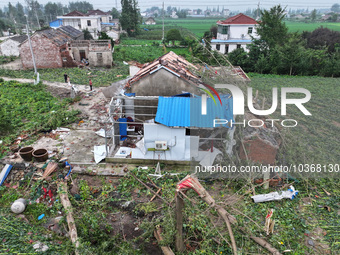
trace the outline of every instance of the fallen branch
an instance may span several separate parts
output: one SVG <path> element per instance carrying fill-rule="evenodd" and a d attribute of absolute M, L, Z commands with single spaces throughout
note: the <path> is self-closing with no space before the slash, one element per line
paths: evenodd
<path fill-rule="evenodd" d="M 250 238 L 257 243 L 269 251 L 274 255 L 281 255 L 281 253 L 275 248 L 271 246 L 268 242 L 261 238 L 248 233 L 244 228 L 239 226 L 239 228 L 243 233 L 248 234 L 249 234 Z"/>
<path fill-rule="evenodd" d="M 169 203 L 163 198 L 154 191 L 147 185 L 137 177 L 131 172 L 130 171 L 130 175 L 134 178 L 144 186 L 148 189 L 155 195 L 161 199 L 165 202 L 170 206 L 170 203 Z"/>
<path fill-rule="evenodd" d="M 199 182 L 195 176 L 189 176 L 189 175 L 182 180 L 182 181 L 177 184 L 177 192 L 180 190 L 192 189 L 196 191 L 200 197 L 210 205 L 210 207 L 215 208 L 221 216 L 225 221 L 227 225 L 229 234 L 230 235 L 231 229 L 230 223 L 234 224 L 237 222 L 236 219 L 220 206 L 216 206 L 214 199 L 213 199 Z M 281 253 L 275 248 L 271 246 L 268 242 L 261 238 L 255 236 L 247 231 L 243 227 L 239 226 L 238 227 L 244 234 L 248 234 L 252 240 L 259 244 L 270 252 L 275 255 L 281 255 Z M 234 251 L 234 254 L 236 254 L 236 244 L 233 236 L 230 236 L 232 242 L 232 247 Z M 229 222 L 229 227 L 228 225 Z"/>
<path fill-rule="evenodd" d="M 73 244 L 75 244 L 76 249 L 75 253 L 77 255 L 79 254 L 77 250 L 79 246 L 79 242 L 77 234 L 77 231 L 74 219 L 72 213 L 72 206 L 68 198 L 68 192 L 67 183 L 62 182 L 58 182 L 58 194 L 59 192 L 61 202 L 64 208 L 66 213 L 66 217 L 68 225 L 69 231 L 69 235 Z"/>
<path fill-rule="evenodd" d="M 160 226 L 157 226 L 155 230 L 154 231 L 154 235 L 158 242 L 164 241 L 163 240 L 163 239 L 161 235 L 162 230 L 161 230 Z M 166 255 L 175 255 L 174 253 L 169 246 L 161 246 L 161 248 L 162 252 Z"/>
<path fill-rule="evenodd" d="M 215 209 L 216 209 L 219 214 L 224 220 L 227 226 L 232 245 L 232 250 L 233 248 L 234 255 L 237 255 L 237 249 L 235 239 L 232 230 L 230 222 L 236 223 L 236 219 L 231 215 L 222 207 L 218 205 L 216 205 L 215 201 L 200 183 L 196 176 L 191 175 L 189 175 L 182 180 L 182 181 L 177 184 L 177 188 L 176 191 L 191 189 L 195 190 L 202 199 L 203 200 L 211 207 Z"/>

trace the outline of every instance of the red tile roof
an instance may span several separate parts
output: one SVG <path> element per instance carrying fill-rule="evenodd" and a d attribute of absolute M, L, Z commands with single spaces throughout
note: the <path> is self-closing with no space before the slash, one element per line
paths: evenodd
<path fill-rule="evenodd" d="M 90 10 L 87 12 L 87 16 L 92 15 L 107 15 L 110 13 L 108 12 L 104 12 L 98 9 L 96 10 Z"/>
<path fill-rule="evenodd" d="M 149 75 L 153 71 L 157 71 L 160 67 L 164 67 L 178 75 L 180 75 L 180 77 L 193 82 L 197 84 L 200 78 L 196 76 L 189 70 L 198 70 L 198 67 L 197 67 L 186 60 L 182 57 L 178 55 L 171 51 L 170 52 L 162 56 L 150 63 L 145 63 L 142 67 L 127 83 L 125 87 L 131 87 L 131 84 Z"/>
<path fill-rule="evenodd" d="M 237 15 L 229 18 L 223 21 L 218 21 L 217 24 L 258 24 L 258 22 L 254 19 L 241 13 Z"/>
<path fill-rule="evenodd" d="M 83 13 L 75 10 L 76 11 L 73 11 L 67 14 L 63 15 L 64 16 L 88 16 Z"/>

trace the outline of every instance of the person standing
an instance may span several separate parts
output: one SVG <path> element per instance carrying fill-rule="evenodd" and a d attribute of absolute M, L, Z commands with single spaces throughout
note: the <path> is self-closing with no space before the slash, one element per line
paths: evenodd
<path fill-rule="evenodd" d="M 92 91 L 92 81 L 93 80 L 89 79 L 90 91 Z"/>
<path fill-rule="evenodd" d="M 65 72 L 64 77 L 65 83 L 67 83 L 68 76 Z"/>

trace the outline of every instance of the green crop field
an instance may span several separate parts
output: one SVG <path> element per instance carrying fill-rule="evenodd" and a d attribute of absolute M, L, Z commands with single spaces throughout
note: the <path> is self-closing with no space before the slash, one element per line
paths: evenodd
<path fill-rule="evenodd" d="M 199 37 L 203 36 L 204 32 L 210 30 L 211 26 L 216 25 L 216 23 L 220 18 L 195 18 L 175 19 L 165 18 L 164 23 L 165 29 L 166 31 L 172 28 L 183 28 L 187 29 L 197 36 Z M 312 31 L 321 26 L 326 27 L 332 30 L 340 31 L 340 23 L 322 22 L 313 22 L 309 23 L 301 22 L 289 21 L 285 21 L 286 24 L 289 30 L 289 32 L 293 32 Z M 142 25 L 141 28 L 146 28 L 152 30 L 162 30 L 162 19 L 156 19 L 156 25 Z"/>
<path fill-rule="evenodd" d="M 322 26 L 326 28 L 328 28 L 335 31 L 340 31 L 340 23 L 322 22 L 315 22 L 311 23 L 299 22 L 287 21 L 285 22 L 289 30 L 289 32 L 295 32 L 312 31 Z"/>
<path fill-rule="evenodd" d="M 287 116 L 280 116 L 280 102 L 277 110 L 272 118 L 283 119 L 294 119 L 298 121 L 297 127 L 291 128 L 283 128 L 282 131 L 286 136 L 286 140 L 287 146 L 282 147 L 285 152 L 285 162 L 293 164 L 307 163 L 322 164 L 340 164 L 340 158 L 339 140 L 340 126 L 339 118 L 340 106 L 340 78 L 308 77 L 294 77 L 286 76 L 250 74 L 252 81 L 250 85 L 254 90 L 258 90 L 261 95 L 266 97 L 268 103 L 271 104 L 272 92 L 272 87 L 277 87 L 279 96 L 281 87 L 298 87 L 308 89 L 311 94 L 311 98 L 309 102 L 303 105 L 311 112 L 312 116 L 305 116 L 295 105 L 287 105 Z M 288 98 L 294 98 L 293 96 Z"/>

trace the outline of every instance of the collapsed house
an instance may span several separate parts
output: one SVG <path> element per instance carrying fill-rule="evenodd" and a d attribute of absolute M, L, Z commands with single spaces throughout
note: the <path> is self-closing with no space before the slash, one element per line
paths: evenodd
<path fill-rule="evenodd" d="M 125 158 L 151 160 L 163 160 L 187 163 L 193 161 L 200 162 L 201 165 L 212 165 L 217 155 L 226 153 L 228 147 L 228 152 L 232 153 L 229 145 L 225 146 L 225 140 L 230 140 L 233 146 L 231 137 L 234 131 L 229 125 L 220 125 L 219 128 L 214 128 L 214 119 L 225 119 L 229 121 L 233 119 L 232 99 L 231 95 L 219 95 L 220 101 L 217 105 L 215 99 L 206 97 L 204 90 L 208 85 L 203 83 L 197 74 L 200 67 L 194 65 L 172 52 L 169 52 L 151 63 L 146 64 L 130 79 L 126 83 L 120 92 L 112 98 L 109 111 L 113 127 L 110 133 L 112 138 L 107 142 L 109 158 Z M 206 98 L 207 115 L 202 115 L 202 98 Z"/>
<path fill-rule="evenodd" d="M 85 65 L 82 61 L 83 59 L 87 61 L 90 66 L 105 66 L 112 67 L 112 49 L 110 40 L 84 41 L 82 32 L 70 26 L 65 26 L 57 29 L 47 29 L 35 32 L 31 37 L 32 48 L 37 69 L 38 68 L 51 68 L 74 67 Z M 23 67 L 27 69 L 33 68 L 32 54 L 30 48 L 29 41 L 25 40 L 20 46 L 20 54 Z M 77 49 L 79 48 L 77 42 L 78 42 L 84 47 L 81 47 L 85 54 L 81 55 L 82 51 Z"/>

